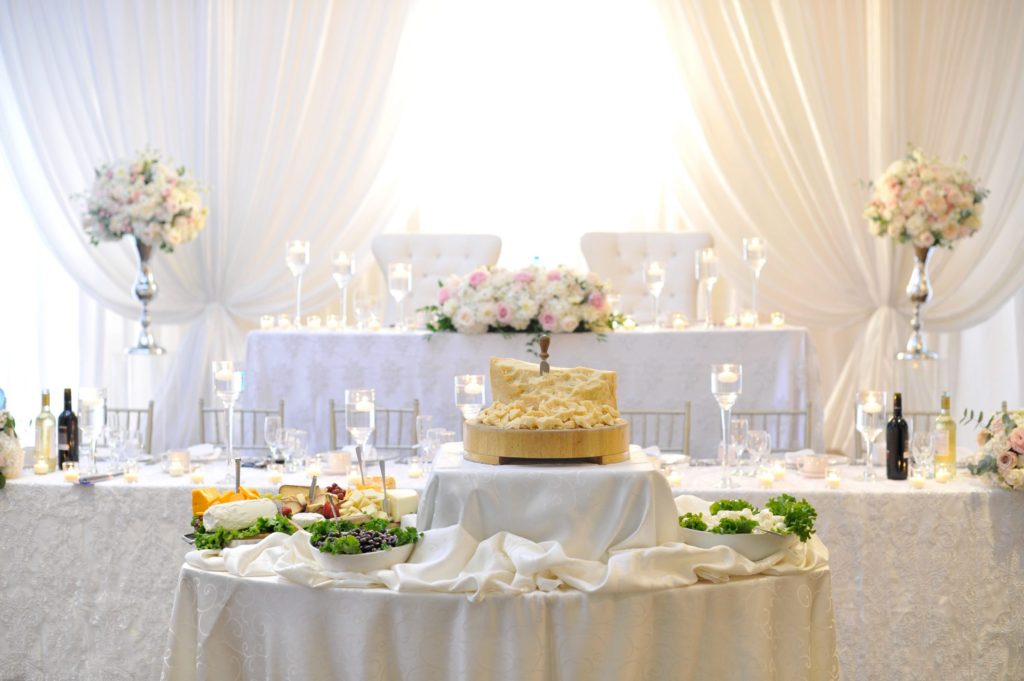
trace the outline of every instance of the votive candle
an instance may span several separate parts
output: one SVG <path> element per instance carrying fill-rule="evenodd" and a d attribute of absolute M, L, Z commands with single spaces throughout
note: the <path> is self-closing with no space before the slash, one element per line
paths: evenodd
<path fill-rule="evenodd" d="M 772 327 L 777 328 L 782 328 L 785 324 L 785 317 L 783 313 L 779 312 L 772 312 L 771 315 L 771 323 Z"/>
<path fill-rule="evenodd" d="M 923 489 L 925 486 L 925 478 L 921 473 L 917 472 L 910 477 L 910 483 L 913 489 Z"/>
<path fill-rule="evenodd" d="M 785 479 L 785 470 L 784 466 L 781 462 L 777 462 L 773 464 L 772 471 L 774 480 L 779 481 Z"/>
<path fill-rule="evenodd" d="M 274 328 L 275 324 L 275 319 L 273 315 L 262 315 L 260 318 L 260 326 L 261 330 L 269 330 Z"/>
<path fill-rule="evenodd" d="M 831 489 L 837 489 L 840 485 L 841 480 L 837 472 L 831 471 L 826 475 L 825 482 L 827 487 Z"/>

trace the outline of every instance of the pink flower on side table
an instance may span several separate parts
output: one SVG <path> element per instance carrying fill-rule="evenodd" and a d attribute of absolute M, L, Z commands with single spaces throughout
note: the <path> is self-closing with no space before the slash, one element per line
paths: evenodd
<path fill-rule="evenodd" d="M 497 305 L 496 312 L 496 320 L 502 324 L 506 324 L 510 321 L 512 313 L 511 308 L 506 303 L 502 302 Z"/>
<path fill-rule="evenodd" d="M 543 312 L 539 319 L 543 330 L 550 331 L 555 329 L 558 322 L 557 316 L 550 312 Z"/>
<path fill-rule="evenodd" d="M 999 454 L 997 458 L 997 466 L 1000 471 L 1006 472 L 1015 468 L 1017 463 L 1017 455 L 1010 451 L 1006 451 Z"/>
<path fill-rule="evenodd" d="M 1010 433 L 1009 438 L 1010 445 L 1012 449 L 1016 450 L 1017 453 L 1024 454 L 1024 427 L 1017 427 Z"/>
<path fill-rule="evenodd" d="M 514 275 L 514 281 L 528 284 L 533 282 L 534 278 L 532 273 L 526 270 L 518 272 Z"/>
<path fill-rule="evenodd" d="M 601 292 L 594 290 L 589 296 L 588 300 L 590 304 L 596 309 L 603 309 L 606 302 L 605 298 Z"/>
<path fill-rule="evenodd" d="M 477 287 L 484 282 L 487 278 L 487 273 L 482 270 L 476 270 L 472 273 L 471 273 L 468 279 L 469 284 L 474 287 Z"/>
<path fill-rule="evenodd" d="M 560 271 L 556 270 L 552 270 L 547 273 L 547 281 L 559 281 L 562 279 L 562 275 Z"/>

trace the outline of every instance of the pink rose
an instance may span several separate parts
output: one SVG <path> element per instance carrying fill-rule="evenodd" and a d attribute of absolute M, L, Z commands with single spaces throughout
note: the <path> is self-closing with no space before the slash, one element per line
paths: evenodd
<path fill-rule="evenodd" d="M 498 321 L 503 323 L 507 323 L 511 317 L 512 312 L 510 307 L 505 303 L 499 303 L 496 309 L 496 317 Z"/>
<path fill-rule="evenodd" d="M 557 281 L 561 280 L 562 276 L 561 272 L 557 270 L 552 270 L 547 273 L 547 281 Z"/>
<path fill-rule="evenodd" d="M 468 280 L 469 284 L 474 287 L 477 287 L 484 282 L 487 278 L 487 273 L 482 270 L 477 270 L 470 274 Z"/>
<path fill-rule="evenodd" d="M 438 304 L 443 305 L 451 296 L 451 294 L 447 287 L 442 287 L 438 293 Z"/>
<path fill-rule="evenodd" d="M 999 454 L 997 458 L 997 466 L 1000 471 L 1005 473 L 1015 468 L 1017 463 L 1017 456 L 1013 452 L 1007 451 Z"/>
<path fill-rule="evenodd" d="M 1019 453 L 1024 454 L 1024 427 L 1017 427 L 1010 433 L 1009 440 L 1011 448 L 1015 450 Z"/>
<path fill-rule="evenodd" d="M 588 298 L 589 303 L 595 308 L 599 310 L 604 308 L 606 301 L 604 295 L 599 291 L 592 291 Z"/>
<path fill-rule="evenodd" d="M 539 317 L 542 328 L 547 331 L 550 331 L 555 329 L 558 322 L 557 316 L 549 312 L 545 312 Z"/>
<path fill-rule="evenodd" d="M 528 284 L 533 282 L 534 278 L 532 273 L 528 271 L 520 271 L 514 275 L 514 282 L 524 283 Z"/>

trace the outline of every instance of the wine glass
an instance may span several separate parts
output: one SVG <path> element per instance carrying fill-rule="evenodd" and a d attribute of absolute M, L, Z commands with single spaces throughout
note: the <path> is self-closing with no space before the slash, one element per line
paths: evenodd
<path fill-rule="evenodd" d="M 269 415 L 265 418 L 264 427 L 264 435 L 265 441 L 270 451 L 270 457 L 273 462 L 278 463 L 284 463 L 283 456 L 279 452 L 283 444 L 284 434 L 281 417 L 278 415 Z"/>
<path fill-rule="evenodd" d="M 368 328 L 368 323 L 372 318 L 377 307 L 377 297 L 369 292 L 364 290 L 357 290 L 354 295 L 354 306 L 357 328 L 361 330 Z"/>
<path fill-rule="evenodd" d="M 652 261 L 647 263 L 643 271 L 643 277 L 644 283 L 648 291 L 653 296 L 654 310 L 654 314 L 652 326 L 656 328 L 659 326 L 659 300 L 665 284 L 665 272 L 664 265 L 658 261 Z"/>
<path fill-rule="evenodd" d="M 711 328 L 712 324 L 711 303 L 712 290 L 717 280 L 718 258 L 714 248 L 704 248 L 695 253 L 695 275 L 705 295 L 705 328 Z"/>
<path fill-rule="evenodd" d="M 124 458 L 125 429 L 122 428 L 116 413 L 108 413 L 104 430 L 104 436 L 107 444 L 110 450 L 110 458 L 115 470 L 119 469 Z"/>
<path fill-rule="evenodd" d="M 874 467 L 873 444 L 878 435 L 884 430 L 886 423 L 886 406 L 887 400 L 885 391 L 871 390 L 865 390 L 857 392 L 856 422 L 856 429 L 863 436 L 866 455 L 864 479 L 871 481 L 877 479 Z"/>
<path fill-rule="evenodd" d="M 747 447 L 751 453 L 754 463 L 755 469 L 761 466 L 764 461 L 764 457 L 771 452 L 772 440 L 771 435 L 768 431 L 762 430 L 750 430 L 747 435 Z"/>
<path fill-rule="evenodd" d="M 455 403 L 465 420 L 469 420 L 475 418 L 483 408 L 485 397 L 485 379 L 483 375 L 460 375 L 455 377 Z"/>
<path fill-rule="evenodd" d="M 222 484 L 226 484 L 234 480 L 233 472 L 230 465 L 234 458 L 234 407 L 244 388 L 244 362 L 229 360 L 212 361 L 213 385 L 215 393 L 227 410 L 228 429 L 228 444 L 227 459 L 229 466 Z"/>
<path fill-rule="evenodd" d="M 388 263 L 388 288 L 389 292 L 396 302 L 398 309 L 398 327 L 401 331 L 406 329 L 406 319 L 404 302 L 411 292 L 412 288 L 412 268 L 411 263 L 403 262 Z"/>
<path fill-rule="evenodd" d="M 767 261 L 767 253 L 768 247 L 766 239 L 758 237 L 743 238 L 743 259 L 753 271 L 752 299 L 751 306 L 753 313 L 759 320 L 757 300 L 758 286 L 760 274 Z"/>
<path fill-rule="evenodd" d="M 735 463 L 735 473 L 742 476 L 750 473 L 744 469 L 749 459 L 750 454 L 747 448 L 747 439 L 749 431 L 749 423 L 747 419 L 743 418 L 730 418 L 730 442 L 733 454 L 733 460 Z"/>
<path fill-rule="evenodd" d="M 363 456 L 365 448 L 373 433 L 375 426 L 375 391 L 371 389 L 353 389 L 345 391 L 346 415 L 346 427 L 357 448 L 357 457 L 361 480 L 365 485 L 365 473 L 363 465 Z"/>
<path fill-rule="evenodd" d="M 353 279 L 355 272 L 355 264 L 354 260 L 349 253 L 343 250 L 339 250 L 334 253 L 332 257 L 332 275 L 340 291 L 340 327 L 343 331 L 347 326 L 347 302 L 346 289 Z"/>
<path fill-rule="evenodd" d="M 726 363 L 711 365 L 711 392 L 720 407 L 721 415 L 722 436 L 720 449 L 721 455 L 722 479 L 715 487 L 722 489 L 729 489 L 738 486 L 731 478 L 731 473 L 727 460 L 730 436 L 731 416 L 731 410 L 742 391 L 742 366 L 738 364 Z"/>
<path fill-rule="evenodd" d="M 433 426 L 433 417 L 430 415 L 417 415 L 415 424 L 416 434 L 416 445 L 411 463 L 419 464 L 425 457 L 424 450 L 425 450 L 427 433 Z"/>
<path fill-rule="evenodd" d="M 286 242 L 286 264 L 291 273 L 297 280 L 297 292 L 296 299 L 295 324 L 296 328 L 301 327 L 301 298 L 302 276 L 309 263 L 309 258 L 310 242 L 305 240 L 291 240 Z"/>
<path fill-rule="evenodd" d="M 97 442 L 103 433 L 106 419 L 106 389 L 84 387 L 79 389 L 78 409 L 79 429 L 89 449 L 91 460 L 91 471 L 94 475 L 98 471 L 96 457 Z"/>
<path fill-rule="evenodd" d="M 933 453 L 932 444 L 933 433 L 925 429 L 919 431 L 915 431 L 911 440 L 911 454 L 913 466 L 912 474 L 918 473 L 925 478 L 933 477 Z M 946 437 L 947 433 L 941 433 L 941 437 Z"/>

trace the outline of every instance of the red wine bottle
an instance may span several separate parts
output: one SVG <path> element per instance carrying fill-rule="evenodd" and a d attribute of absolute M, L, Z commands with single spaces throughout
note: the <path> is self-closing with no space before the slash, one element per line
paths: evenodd
<path fill-rule="evenodd" d="M 78 420 L 72 409 L 71 388 L 64 388 L 64 409 L 58 418 L 58 469 L 63 469 L 64 462 L 79 462 L 79 439 Z"/>
<path fill-rule="evenodd" d="M 892 416 L 887 424 L 886 431 L 887 457 L 887 477 L 891 480 L 907 480 L 908 474 L 909 428 L 902 415 L 902 398 L 901 393 L 895 392 Z"/>

